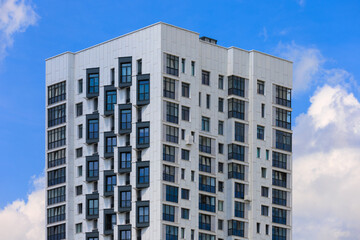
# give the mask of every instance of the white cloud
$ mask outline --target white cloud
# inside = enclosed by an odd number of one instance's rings
[[[305,6],[305,0],[297,0],[297,2],[301,7]]]
[[[22,200],[17,200],[8,205],[4,208],[0,210],[0,239],[23,240],[40,240],[45,238],[45,192],[44,187],[45,177],[38,178],[34,178],[33,181],[34,189],[28,196],[27,201]]]
[[[35,24],[39,16],[35,13],[33,5],[27,0],[0,0],[0,56],[4,56],[5,52],[8,47],[12,46],[13,42],[14,34],[18,32],[23,32],[30,26]]]
[[[293,166],[294,212],[294,239],[309,239],[322,240],[329,239],[336,240],[359,239],[360,229],[360,206],[359,202],[360,193],[360,102],[343,87],[326,85],[317,90],[315,94],[311,99],[311,104],[307,113],[299,116],[296,120],[297,124],[294,130],[294,162]]]
[[[264,26],[262,30],[259,34],[260,37],[261,35],[264,39],[265,42],[268,38],[268,34],[266,26],[265,28]]]

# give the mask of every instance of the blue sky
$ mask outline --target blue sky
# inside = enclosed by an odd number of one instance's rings
[[[270,1],[266,0],[180,1],[126,1],[94,0],[90,1],[0,0],[0,81],[2,86],[0,90],[0,150],[2,154],[0,164],[0,192],[4,193],[0,199],[0,209],[18,199],[26,199],[28,194],[34,190],[33,180],[43,173],[45,160],[44,148],[45,112],[45,59],[66,51],[76,51],[160,21],[168,23],[195,31],[218,40],[218,44],[226,47],[235,46],[249,50],[254,49],[294,60],[294,68],[298,70],[294,76],[298,89],[294,89],[293,100],[293,122],[299,122],[299,126],[306,126],[306,121],[315,121],[318,111],[329,114],[321,96],[343,96],[345,106],[349,102],[346,97],[353,96],[356,103],[359,93],[358,80],[360,76],[359,60],[360,50],[360,1],[280,0]],[[322,126],[319,122],[312,122],[305,131],[314,126],[314,131],[321,130]],[[6,20],[6,4],[15,11],[11,18]],[[16,14],[16,7],[26,8],[25,14]],[[18,17],[23,23],[11,25],[11,21]],[[349,108],[344,106],[344,119],[347,119]],[[328,126],[336,126],[335,118],[331,118]],[[345,220],[339,224],[346,226],[341,230],[350,228]],[[307,136],[299,136],[299,143]],[[337,239],[348,239],[346,234]],[[305,156],[303,152],[299,150],[298,156]],[[354,102],[355,109],[351,113],[357,112],[357,106]],[[334,105],[341,101],[334,100]],[[298,168],[305,168],[305,163]],[[300,145],[297,149],[304,149]],[[297,118],[301,113],[303,117]]]

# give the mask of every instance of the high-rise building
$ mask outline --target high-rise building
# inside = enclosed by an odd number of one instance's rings
[[[194,32],[163,23],[158,23],[75,53],[67,52],[46,60],[46,104],[47,108],[46,131],[46,167],[47,175],[46,216],[47,224],[46,239],[90,240],[111,239],[173,240],[177,239],[198,240],[263,239],[292,240],[292,152],[291,108],[292,62],[256,51],[248,51],[233,47],[227,48],[217,45],[217,41]]]

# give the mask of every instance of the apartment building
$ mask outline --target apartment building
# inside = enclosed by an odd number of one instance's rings
[[[292,141],[291,116],[292,62],[256,51],[248,51],[233,47],[228,48],[217,45],[217,41],[194,32],[164,23],[157,23],[152,25],[75,53],[67,52],[46,60],[46,162],[47,179],[46,200],[46,240],[66,239],[71,240],[127,240],[131,239],[144,240],[212,240],[259,239],[292,240]]]

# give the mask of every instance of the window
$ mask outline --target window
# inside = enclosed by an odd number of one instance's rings
[[[182,188],[181,191],[181,198],[187,200],[189,200],[190,196],[190,190]]]
[[[181,218],[184,219],[189,219],[190,211],[190,210],[185,208],[181,208]]]
[[[164,181],[175,182],[175,167],[166,165],[163,165],[163,179]]]
[[[190,108],[185,106],[182,106],[182,120],[187,121],[191,120],[190,119]]]
[[[82,115],[83,113],[83,104],[82,103],[78,103],[77,105],[76,103],[76,115],[77,117]]]
[[[276,148],[291,152],[292,150],[292,134],[290,133],[284,132],[277,130],[276,131]]]
[[[265,104],[261,104],[261,117],[264,118],[265,118]]]
[[[89,120],[88,121],[88,139],[98,139],[99,135],[99,120],[97,119],[91,119]]]
[[[50,153],[49,152],[47,156],[48,160],[48,168],[54,167],[57,166],[64,164],[65,164],[66,160],[66,154],[65,149],[61,149],[56,151]]]
[[[164,83],[163,96],[168,98],[175,99],[176,94],[175,93],[175,80],[168,78],[164,78]]]
[[[223,154],[224,152],[224,144],[220,143],[218,145],[218,150],[219,154]]]
[[[82,203],[79,203],[77,206],[78,214],[82,214],[82,213],[83,209],[82,211],[83,207]]]
[[[64,183],[66,179],[66,173],[65,168],[62,168],[58,169],[51,171],[48,172],[48,187],[59,184]]]
[[[211,231],[211,216],[209,215],[207,215],[199,213],[199,229],[201,229]]]
[[[245,166],[240,164],[233,163],[229,163],[228,166],[228,178],[233,178],[241,180],[245,180]]]
[[[116,187],[116,177],[115,175],[113,176],[106,176],[105,183],[105,191],[108,192],[113,192],[114,190],[115,185]]]
[[[277,108],[276,109],[276,126],[279,127],[287,129],[291,129],[291,112],[283,109]]]
[[[58,128],[48,131],[48,148],[49,150],[55,148],[62,146],[66,144],[66,138],[65,134],[66,130],[66,126]]]
[[[82,157],[83,152],[82,149],[83,148],[80,148],[76,149],[76,156],[77,158]]]
[[[269,225],[267,224],[266,223],[265,230],[266,235],[269,235]]]
[[[199,156],[199,171],[207,172],[211,173],[211,158],[202,156]]]
[[[245,191],[245,185],[241,183],[235,183],[235,198],[237,198],[244,199]]]
[[[272,220],[274,223],[285,224],[286,224],[287,220],[287,211],[283,209],[275,208],[273,206],[272,211]]]
[[[138,107],[137,110],[137,121],[140,122],[142,121],[142,107]]]
[[[140,206],[142,207],[138,207],[138,223],[148,223],[149,221],[149,207],[147,206]]]
[[[237,122],[235,122],[235,141],[244,142],[245,142],[245,124]]]
[[[269,216],[269,207],[264,205],[262,205],[261,208],[261,215],[265,216]]]
[[[99,74],[97,73],[92,73],[88,74],[88,93],[99,93]]]
[[[66,83],[65,81],[49,86],[48,89],[48,105],[54,104],[54,103],[62,101],[66,99]]]
[[[166,236],[165,240],[177,240],[178,238],[178,227],[166,225],[166,229],[165,232]]]
[[[181,159],[185,160],[189,160],[190,151],[185,149],[181,149]]]
[[[121,152],[120,155],[120,166],[118,166],[122,169],[127,169],[131,168],[131,152]]]
[[[191,240],[194,240],[195,236],[194,237],[195,233],[195,230],[192,229],[191,232]]]
[[[257,128],[257,139],[264,140],[264,137],[265,133],[264,135],[265,129],[265,127],[261,126],[258,125]]]
[[[212,153],[211,150],[211,138],[208,138],[203,136],[199,136],[199,151],[202,152],[211,154]]]
[[[120,207],[123,208],[127,208],[131,207],[131,191],[120,191],[120,195],[119,193],[120,199],[119,199],[120,201]]]
[[[229,220],[228,223],[228,235],[231,236],[235,236],[244,237],[244,233],[245,223],[240,221],[233,220]]]
[[[61,187],[53,189],[47,191],[47,199],[48,205],[56,204],[57,203],[64,202],[65,200],[66,193],[65,192],[65,186],[64,186],[62,187]]]
[[[285,206],[287,206],[287,192],[275,189],[272,189],[272,203],[275,204]]]
[[[48,209],[47,210],[47,222],[48,224],[65,220],[65,205],[63,205],[61,206]]]
[[[218,190],[219,192],[223,192],[224,186],[224,182],[220,181],[218,181]]]
[[[260,158],[261,152],[261,150],[258,146],[257,151],[257,158]]]
[[[57,225],[50,227],[47,228],[47,239],[51,240],[64,239],[65,239],[66,232],[65,228],[65,224],[59,224],[61,225]]]
[[[193,60],[191,63],[191,75],[194,76],[195,76],[195,63]]]
[[[110,75],[111,85],[113,85],[114,87],[115,81],[115,68],[111,68],[110,71]]]
[[[209,87],[210,83],[210,72],[204,71],[203,69],[202,74],[202,84],[204,85],[208,85]]]
[[[201,92],[199,92],[198,97],[198,104],[200,108],[201,105]]]
[[[185,73],[185,60],[186,59],[182,58],[182,73]]]
[[[218,162],[218,171],[219,173],[223,173],[223,167],[224,169],[223,165],[225,165],[221,162]]]
[[[181,170],[181,179],[185,179],[185,170],[183,167]]]
[[[78,223],[77,225],[76,223],[76,233],[81,233],[82,231],[82,223]]]
[[[244,203],[235,201],[235,214],[234,212],[235,217],[244,218],[244,213],[245,205]]]
[[[138,170],[138,183],[142,184],[147,183],[149,183],[149,167],[139,167]]]
[[[182,97],[184,97],[189,98],[190,96],[190,84],[186,83],[182,83]]]
[[[120,82],[123,83],[131,83],[132,71],[131,67],[132,69],[131,63],[121,63],[120,68],[121,68],[120,73],[121,74],[120,78]]]
[[[66,104],[62,104],[52,108],[48,109],[48,127],[52,127],[63,123],[66,121]]]
[[[149,127],[145,127],[141,128],[138,128],[138,144],[148,144],[149,142]]]
[[[240,77],[234,76],[229,76],[228,79],[228,94],[231,95],[233,94],[241,97],[245,97],[245,79]]]
[[[195,180],[195,171],[191,171],[191,181],[194,182]]]
[[[166,54],[166,73],[172,75],[178,76],[179,74],[179,57],[168,54]]]
[[[211,212],[215,212],[216,206],[215,207],[216,198],[211,196],[200,194],[199,197],[199,210],[202,210]]]
[[[260,233],[260,223],[257,223],[257,233]]]
[[[240,145],[234,144],[229,144],[228,147],[228,160],[233,159],[241,161],[244,161],[245,159],[245,147]]]
[[[223,211],[224,207],[224,201],[220,200],[218,200],[218,211]]]
[[[98,177],[99,171],[99,166],[98,161],[88,161],[88,166],[87,170],[88,168],[87,176],[90,177]]]
[[[113,153],[117,143],[115,142],[117,142],[116,139],[117,141],[116,137],[106,137],[105,148],[105,152],[108,153]]]
[[[83,136],[83,125],[81,124],[79,125],[78,126],[78,137],[80,140]]]
[[[223,121],[219,121],[218,124],[218,133],[219,135],[223,135],[224,133],[224,122]]]
[[[218,219],[218,228],[219,230],[223,230],[223,220]]]
[[[178,115],[179,109],[178,111],[179,105],[171,102],[166,102],[166,121],[171,122],[177,124],[178,122]]]
[[[206,96],[206,105],[207,109],[210,109],[210,101],[211,103],[210,98],[211,96],[208,94]]]
[[[209,132],[210,130],[210,118],[206,117],[202,117],[202,131],[206,131]]]
[[[201,191],[205,191],[213,193],[217,192],[216,191],[216,179],[212,177],[201,175],[199,175],[199,190]]]
[[[264,197],[268,197],[269,195],[269,188],[267,187],[262,186],[261,189],[261,196]]]
[[[138,81],[138,100],[142,101],[149,100],[150,95],[149,94],[149,80],[142,80]]]
[[[272,181],[273,185],[282,187],[286,188],[287,186],[287,175],[286,173],[273,170],[272,173],[273,180]]]
[[[137,62],[137,74],[140,75],[142,74],[142,59],[138,59]]]
[[[273,239],[278,240],[286,240],[287,238],[287,230],[284,228],[277,227],[273,226],[272,229],[272,233]]]
[[[114,225],[116,225],[116,214],[106,214],[105,217],[105,225],[104,230],[114,230]]]
[[[165,130],[166,134],[166,141],[175,143],[179,143],[178,142],[179,129],[175,127],[165,125],[167,126],[164,126],[167,128]]]
[[[131,123],[132,119],[131,114],[131,109],[122,109],[124,110],[120,110],[120,129],[125,130],[131,129]]]
[[[185,228],[181,228],[181,238],[184,239],[185,237]]]
[[[171,162],[175,162],[175,147],[166,145],[163,145],[163,160]]]
[[[267,176],[267,169],[263,167],[262,166],[261,171],[262,178],[266,178]]]
[[[269,160],[269,150],[266,150],[266,160]]]
[[[181,139],[184,140],[185,140],[185,129],[181,129]]]
[[[285,87],[280,86],[276,86],[276,104],[278,104],[287,107],[291,108],[291,89],[289,89]]]
[[[116,91],[106,91],[106,111],[113,111],[114,109],[114,105],[115,105],[117,101],[116,97],[117,99]]]
[[[99,211],[99,200],[97,199],[88,199],[88,205],[87,214],[90,216],[94,216],[98,215]]]
[[[224,110],[224,99],[223,98],[219,98],[218,101],[218,110],[219,112],[223,112]]]
[[[163,220],[167,221],[174,222],[175,218],[175,207],[173,206],[163,204]]]
[[[78,177],[81,177],[83,174],[83,167],[81,166],[79,166],[77,167],[78,171]]]
[[[236,118],[240,119],[245,120],[245,102],[237,99],[232,98],[228,100],[228,117],[231,118]]]
[[[166,185],[166,201],[175,202],[177,203],[178,201],[178,187],[170,186],[171,185]]]
[[[131,230],[121,230],[120,233],[120,240],[131,240]]]
[[[264,95],[265,85],[265,83],[263,81],[257,80],[257,93],[263,95]]]
[[[78,81],[78,94],[81,94],[83,91],[83,80],[81,79],[79,80]]]
[[[218,87],[219,89],[223,89],[224,87],[224,80],[223,82],[224,76],[220,75],[219,75],[218,82]]]

